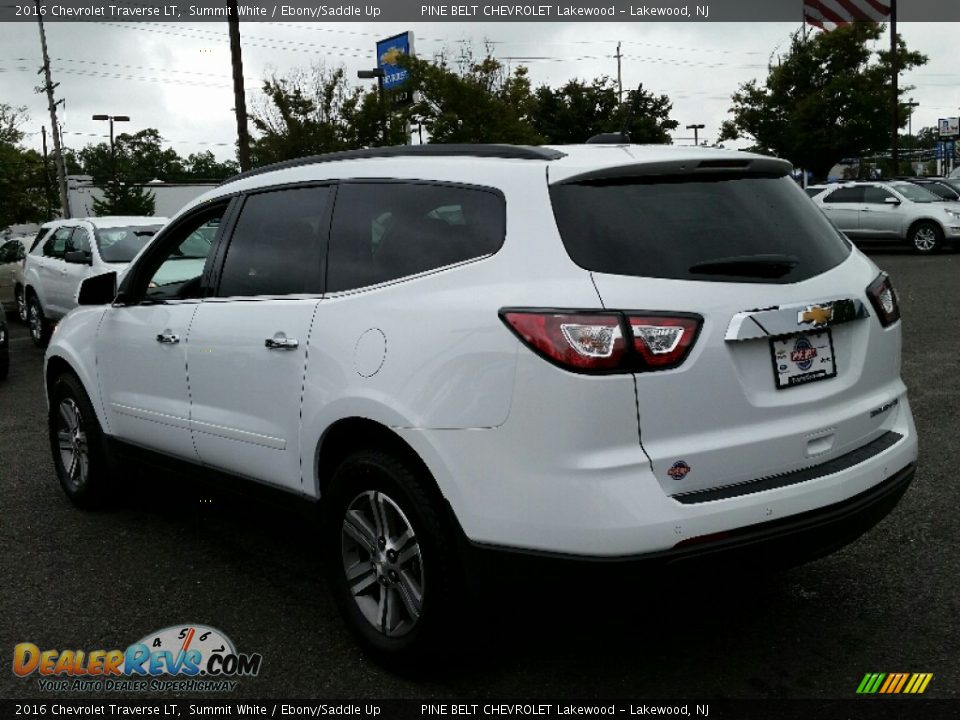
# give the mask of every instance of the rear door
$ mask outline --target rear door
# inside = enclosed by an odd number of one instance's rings
[[[226,250],[215,296],[203,301],[191,326],[187,356],[192,400],[191,421],[196,448],[204,464],[297,491],[301,488],[300,445],[300,418],[307,349],[314,315],[323,293],[324,250],[329,227],[329,208],[333,190],[326,185],[259,192],[246,198]]]
[[[717,174],[713,177],[642,178],[554,185],[552,192],[554,211],[566,249],[574,261],[591,272],[604,308],[627,311],[635,336],[646,335],[652,353],[664,318],[702,318],[699,331],[681,339],[694,345],[680,367],[635,373],[641,442],[666,493],[675,494],[725,486],[787,472],[861,446],[879,436],[884,418],[869,413],[902,390],[898,370],[899,339],[864,317],[865,293],[877,270],[848,245],[812,206],[790,179]],[[828,327],[833,310],[845,322]],[[668,331],[659,340],[669,345],[677,338]]]
[[[826,215],[840,231],[851,237],[856,237],[860,235],[860,211],[864,198],[864,188],[860,186],[838,188],[823,197],[822,206]]]

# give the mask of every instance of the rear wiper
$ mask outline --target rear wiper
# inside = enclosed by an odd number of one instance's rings
[[[759,254],[753,255],[727,257],[708,260],[691,266],[688,270],[691,274],[699,274],[767,278],[778,278],[784,276],[800,263],[799,258],[791,255],[773,254]]]

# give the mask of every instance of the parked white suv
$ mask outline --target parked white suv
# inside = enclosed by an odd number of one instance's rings
[[[60,483],[75,504],[90,506],[110,495],[117,461],[144,453],[264,483],[319,502],[326,572],[343,615],[363,646],[379,657],[409,662],[479,620],[464,612],[459,569],[491,554],[667,563],[752,551],[781,563],[823,555],[861,535],[895,506],[914,474],[918,442],[900,369],[901,330],[896,296],[886,275],[836,231],[790,178],[788,162],[749,154],[686,148],[592,145],[551,148],[428,145],[352,152],[290,162],[241,175],[198,199],[162,230],[127,272],[117,292],[110,274],[84,281],[79,307],[60,324],[46,355],[50,442]],[[213,237],[202,259],[198,256],[199,236]]]
[[[57,220],[44,224],[26,259],[23,269],[23,300],[32,340],[39,348],[46,345],[53,324],[76,306],[77,294],[81,280],[107,272],[123,270],[168,219],[158,217],[92,217]]]

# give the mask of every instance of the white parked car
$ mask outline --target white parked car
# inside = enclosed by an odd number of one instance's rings
[[[52,325],[76,306],[77,291],[82,280],[107,272],[123,270],[168,219],[157,217],[91,217],[57,220],[44,224],[26,259],[23,269],[23,291],[21,296],[32,339],[38,347],[46,346]]]
[[[699,148],[589,145],[551,148],[425,145],[352,152],[295,161],[241,175],[190,204],[155,237],[116,287],[110,274],[83,281],[79,308],[61,322],[45,356],[49,427],[56,471],[66,494],[81,507],[103,502],[123,479],[119,464],[144,453],[180,468],[213,469],[319,502],[325,570],[343,616],[363,647],[381,659],[411,663],[484,619],[468,613],[460,572],[483,556],[617,561],[633,577],[640,566],[754,553],[760,562],[794,562],[823,555],[859,536],[893,509],[914,474],[918,443],[900,367],[901,329],[897,299],[888,277],[838,233],[789,177],[790,164],[768,157]],[[213,236],[202,263],[197,253],[198,236]]]
[[[887,240],[898,242],[908,242],[915,251],[926,254],[938,251],[945,242],[960,242],[960,202],[951,202],[910,181],[874,181],[870,182],[851,182],[834,186],[827,192],[821,192],[812,198],[839,230],[852,239]]]

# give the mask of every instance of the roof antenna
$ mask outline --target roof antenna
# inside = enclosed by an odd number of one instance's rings
[[[642,89],[642,83],[640,83],[634,93],[620,130],[619,132],[609,133],[601,133],[591,137],[587,140],[587,144],[630,144],[631,140],[628,131],[629,126],[633,119]]]

